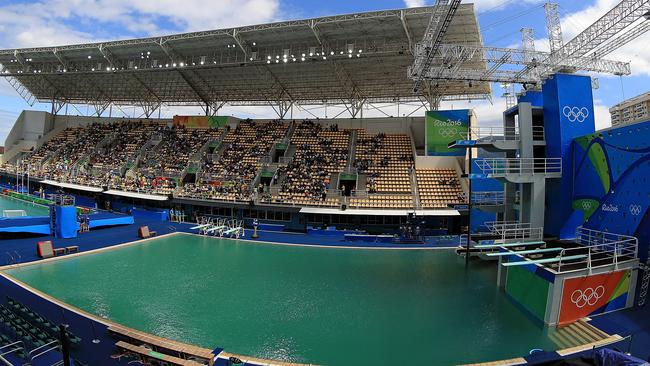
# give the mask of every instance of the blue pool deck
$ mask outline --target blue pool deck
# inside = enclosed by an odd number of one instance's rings
[[[196,224],[163,221],[136,217],[135,224],[94,229],[86,233],[80,233],[76,239],[57,239],[51,236],[34,236],[15,239],[4,239],[0,237],[0,266],[5,265],[8,258],[8,253],[19,253],[21,263],[41,260],[36,254],[36,241],[52,240],[54,247],[79,246],[79,251],[82,252],[109,247],[139,240],[137,229],[144,224],[161,235],[177,232],[196,233],[197,231],[190,228]],[[439,238],[429,238],[425,244],[403,244],[344,240],[343,235],[327,235],[295,233],[272,231],[258,231],[259,239],[251,239],[252,231],[247,229],[244,239],[249,240],[287,245],[303,245],[342,248],[410,249],[450,249],[458,247],[458,238],[443,237]],[[609,347],[629,352],[644,360],[650,358],[650,304],[642,308],[635,308],[602,315],[593,318],[592,324],[610,334],[618,334],[627,338]],[[535,364],[547,360],[558,359],[559,355],[554,352],[544,352],[524,357],[529,364]]]
[[[17,252],[20,258],[20,263],[36,261],[40,259],[36,254],[36,245],[38,241],[49,240],[53,242],[54,247],[79,246],[79,252],[89,251],[131,242],[138,240],[137,228],[144,225],[161,235],[177,232],[195,233],[198,231],[189,229],[195,224],[154,220],[136,217],[134,225],[126,225],[95,229],[85,233],[79,233],[78,238],[66,239],[58,239],[51,236],[33,236],[16,239],[0,239],[0,265],[6,264],[10,254],[15,257]],[[259,238],[255,239],[251,238],[253,231],[247,229],[243,239],[289,245],[305,245],[335,247],[399,249],[433,249],[456,248],[458,244],[458,238],[429,238],[425,244],[405,244],[359,241],[345,241],[342,235],[326,235],[295,233],[271,231],[258,231]]]

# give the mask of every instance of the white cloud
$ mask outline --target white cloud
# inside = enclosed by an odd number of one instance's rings
[[[575,37],[575,36],[608,12],[619,3],[619,0],[597,0],[591,5],[586,7],[582,10],[564,15],[561,21],[565,43]],[[635,75],[650,75],[650,54],[647,50],[647,45],[650,44],[650,32],[642,35],[633,41],[606,56],[607,58],[631,63],[632,71]],[[641,19],[639,22],[645,21]]]
[[[18,47],[49,46],[82,42],[103,39],[132,37],[138,35],[158,35],[175,31],[193,31],[267,22],[275,19],[279,6],[279,0],[221,0],[217,2],[209,0],[41,0],[27,4],[13,4],[0,6],[0,46],[8,48]],[[119,28],[118,35],[104,30]],[[92,33],[79,30],[81,29],[93,29]]]
[[[475,0],[474,3],[476,9],[479,13],[495,11],[502,10],[507,7],[512,7],[513,5],[511,1],[497,0]],[[519,0],[516,5],[522,5],[540,3],[544,2],[544,0]]]
[[[509,1],[499,0],[476,0],[474,1],[470,1],[465,3],[472,3],[478,12],[496,11],[501,10],[508,6],[513,6]],[[432,5],[435,1],[427,0],[404,0],[405,5],[408,7],[420,7],[428,5]],[[519,0],[519,4],[528,4],[541,3],[546,0]]]
[[[426,5],[426,2],[423,0],[404,0],[405,5],[408,7],[421,7]]]
[[[19,114],[11,111],[0,109],[0,146],[2,146],[13,125],[17,118]]]
[[[602,129],[611,127],[611,116],[609,112],[609,108],[602,104],[601,100],[594,100],[594,109],[595,127],[597,131]]]

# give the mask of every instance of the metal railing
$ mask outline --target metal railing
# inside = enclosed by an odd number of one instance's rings
[[[293,157],[280,156],[278,161],[280,162],[278,163],[285,165],[285,164],[289,164],[293,159]]]
[[[472,140],[506,141],[520,141],[520,132],[518,127],[502,127],[473,127],[468,130],[467,139]],[[532,134],[533,140],[544,140],[545,138],[544,126],[532,126]]]
[[[505,195],[503,191],[479,191],[477,192],[472,192],[472,204],[482,206],[494,206],[503,205],[505,202]]]
[[[34,349],[29,352],[28,356],[30,360],[30,364],[34,365],[34,360],[47,354],[54,351],[58,351],[60,348],[58,340],[55,340]]]
[[[636,259],[638,255],[638,240],[636,237],[578,227],[576,230],[576,237],[575,242],[580,246],[572,248],[566,248],[561,251],[559,256],[560,260],[557,267],[557,272],[562,272],[562,266],[571,266],[568,270],[585,267],[590,271],[594,268],[602,266],[613,265],[617,270],[619,262],[632,260]],[[575,257],[578,256],[585,256],[581,258],[570,260],[562,260],[563,257]]]
[[[482,158],[474,160],[474,164],[483,174],[494,175],[519,174],[562,174],[562,158]]]
[[[505,242],[532,241],[543,241],[543,228],[539,227],[512,227],[510,228],[505,228],[501,230],[501,239]]]
[[[20,352],[25,350],[25,346],[23,342],[24,341],[15,341],[17,342],[10,343],[3,346],[0,346],[0,358],[4,360],[4,356],[8,355],[15,352]]]
[[[497,234],[501,234],[503,230],[508,229],[527,228],[531,227],[530,223],[522,223],[518,221],[486,221],[484,224],[485,228],[486,226],[490,232]]]

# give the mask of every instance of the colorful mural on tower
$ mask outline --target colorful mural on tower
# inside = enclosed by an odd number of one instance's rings
[[[574,178],[572,207],[574,211],[572,226],[582,225],[592,229],[635,236],[639,239],[639,256],[643,262],[647,259],[650,236],[650,176],[650,121],[601,131],[574,139]]]

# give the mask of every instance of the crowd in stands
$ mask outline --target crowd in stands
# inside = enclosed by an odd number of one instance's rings
[[[372,136],[363,130],[358,130],[357,135],[354,166],[359,174],[366,174],[366,192],[371,196],[351,199],[349,206],[363,208],[388,207],[397,208],[406,208],[415,207],[411,195],[413,191],[411,177],[414,167],[414,154],[409,136],[404,134],[393,134],[379,133]],[[379,193],[380,197],[372,196]]]
[[[31,153],[28,159],[34,177],[112,189],[208,200],[253,201],[266,203],[336,207],[345,201],[351,208],[414,208],[416,203],[413,194],[417,188],[422,208],[441,208],[450,203],[461,203],[467,201],[455,171],[416,171],[414,167],[414,153],[410,137],[405,134],[369,133],[362,129],[357,130],[341,129],[335,124],[327,125],[311,120],[289,123],[276,120],[265,122],[246,120],[231,128],[188,128],[150,121],[129,121],[109,123],[94,123],[87,126],[66,128]],[[347,172],[353,166],[364,187],[357,187],[349,200],[342,200],[333,178],[338,173]],[[273,145],[282,146],[279,154],[285,158],[279,161]],[[351,142],[355,145],[353,162],[349,162]],[[265,184],[256,184],[258,175]],[[261,171],[270,173],[272,177],[261,175]]]
[[[277,195],[272,200],[279,203],[301,204],[332,205],[333,201],[327,199],[327,190],[334,187],[330,187],[332,173],[343,171],[348,161],[350,130],[340,130],[336,124],[325,127],[310,120],[301,122],[296,128],[290,142],[296,147],[295,154],[292,161],[285,167],[280,168],[279,175],[284,177]]]
[[[288,123],[276,120],[265,122],[254,122],[249,119],[239,123],[237,127],[229,130],[222,142],[217,159],[208,154],[203,154],[202,173],[197,184],[186,184],[180,192],[179,196],[212,199],[248,201],[253,198],[253,189],[252,184],[262,164],[262,160],[269,156],[272,144],[286,137],[288,130]]]
[[[178,177],[187,165],[190,159],[207,143],[211,140],[218,138],[221,132],[217,129],[188,129],[180,126],[178,127],[166,127],[158,131],[160,135],[161,141],[158,145],[146,154],[140,167],[139,170],[153,176]]]
[[[438,208],[444,208],[451,204],[459,204],[466,203],[467,198],[462,188],[456,171],[451,169],[417,169],[416,173],[420,203],[423,208],[433,209]]]

